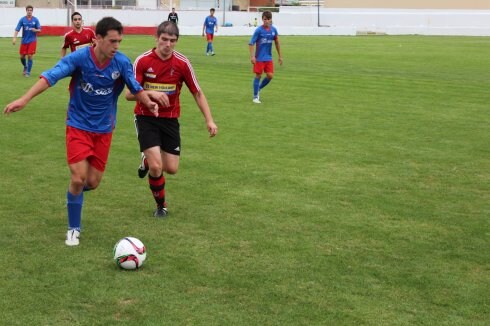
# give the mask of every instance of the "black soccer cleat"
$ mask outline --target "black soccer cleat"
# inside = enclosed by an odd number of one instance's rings
[[[139,178],[145,178],[145,177],[148,173],[149,170],[146,158],[142,152],[141,157],[141,162],[139,167],[138,168],[138,174]]]
[[[164,207],[158,207],[154,212],[154,217],[161,218],[165,218],[168,214],[168,212],[166,208]]]

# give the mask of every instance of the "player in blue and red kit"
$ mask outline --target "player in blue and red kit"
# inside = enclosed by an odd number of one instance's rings
[[[213,47],[214,33],[219,31],[218,30],[218,22],[216,17],[214,16],[215,10],[216,9],[212,8],[210,10],[210,15],[206,17],[203,26],[202,36],[206,35],[207,43],[206,55],[210,55],[214,56],[215,55]]]
[[[272,43],[274,42],[279,58],[278,59],[279,64],[282,65],[283,61],[278,37],[278,33],[276,29],[272,24],[272,13],[269,11],[264,11],[262,15],[263,25],[258,27],[255,31],[249,43],[250,58],[255,76],[253,83],[253,102],[260,104],[259,91],[267,85],[271,80],[273,78],[274,68],[272,57]],[[261,81],[262,72],[266,72],[266,77]]]
[[[29,77],[30,75],[33,64],[33,57],[36,52],[37,42],[37,33],[41,32],[41,26],[39,20],[33,16],[33,6],[29,5],[26,8],[26,16],[22,17],[19,21],[15,29],[12,44],[15,45],[18,33],[22,28],[22,38],[21,45],[19,51],[20,56],[20,60],[23,66],[23,73],[25,77]],[[27,63],[26,60],[26,55],[27,57]]]
[[[68,105],[66,123],[66,142],[67,160],[71,175],[70,182],[67,193],[68,229],[65,244],[69,246],[77,246],[79,242],[84,191],[95,189],[100,183],[107,163],[113,130],[116,124],[117,100],[126,85],[139,101],[148,107],[151,112],[158,113],[158,106],[168,106],[168,97],[163,93],[151,94],[143,90],[134,77],[131,63],[128,57],[118,51],[122,36],[123,27],[120,22],[111,17],[105,17],[96,24],[96,47],[86,47],[76,51],[64,57],[52,68],[42,73],[41,77],[23,96],[7,105],[4,110],[5,115],[21,110],[36,96],[40,94],[63,78],[71,76],[70,89],[70,97]]]
[[[178,26],[167,20],[158,26],[156,36],[156,47],[142,54],[135,60],[134,69],[137,81],[149,92],[164,93],[168,95],[169,105],[165,107],[159,107],[158,115],[154,114],[139,102],[137,102],[134,110],[136,127],[140,149],[143,153],[141,166],[138,170],[138,174],[142,179],[149,172],[148,180],[150,189],[157,206],[154,212],[154,217],[163,218],[168,214],[165,199],[165,185],[166,181],[163,173],[176,174],[178,170],[181,150],[180,127],[178,119],[181,112],[180,95],[183,84],[187,86],[205,119],[207,130],[212,138],[217,134],[218,128],[214,121],[206,98],[199,84],[190,61],[182,54],[174,50],[179,37],[179,31]],[[126,100],[135,100],[134,95],[126,92]]]

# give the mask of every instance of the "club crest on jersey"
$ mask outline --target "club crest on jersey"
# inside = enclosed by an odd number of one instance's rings
[[[120,76],[120,72],[118,71],[114,71],[111,76],[113,80],[115,80],[119,78]]]

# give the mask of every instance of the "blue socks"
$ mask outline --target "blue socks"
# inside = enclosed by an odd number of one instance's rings
[[[31,74],[30,73],[33,65],[33,60],[28,60],[27,63],[27,73]]]
[[[68,221],[68,225],[69,229],[76,229],[80,232],[81,222],[81,217],[83,202],[83,192],[78,195],[74,195],[67,191],[67,201]]]
[[[259,89],[261,89],[265,87],[271,80],[272,79],[264,78],[261,83]]]
[[[270,79],[266,77],[260,82],[260,78],[256,78],[258,77],[254,78],[253,85],[254,97],[255,99],[258,95],[259,91],[267,85],[268,85],[271,80],[272,79]]]
[[[253,85],[254,97],[255,99],[258,95],[260,82],[260,78],[254,78]]]

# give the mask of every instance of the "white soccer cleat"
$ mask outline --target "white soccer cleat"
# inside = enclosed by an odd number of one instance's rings
[[[260,99],[258,97],[254,97],[253,99],[253,103],[260,104],[261,104]]]
[[[67,231],[65,243],[68,246],[78,246],[79,244],[80,231],[79,231],[75,229],[72,229]]]

